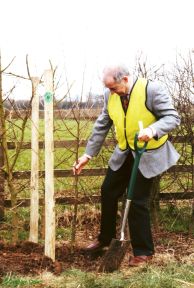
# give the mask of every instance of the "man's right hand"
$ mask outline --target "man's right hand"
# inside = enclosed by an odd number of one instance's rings
[[[78,176],[81,172],[84,166],[88,163],[89,159],[87,156],[84,155],[82,156],[78,159],[77,164],[76,161],[73,165],[73,174],[75,175],[77,174]]]

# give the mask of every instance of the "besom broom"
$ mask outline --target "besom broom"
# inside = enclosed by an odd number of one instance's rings
[[[109,247],[102,259],[102,261],[99,267],[98,271],[101,272],[112,272],[116,270],[120,267],[122,261],[130,245],[130,240],[125,240],[125,237],[124,232],[127,220],[129,210],[132,199],[135,182],[136,182],[138,166],[139,166],[140,159],[145,150],[146,150],[147,142],[144,143],[142,147],[138,146],[138,133],[136,133],[134,139],[135,156],[134,163],[132,169],[131,176],[128,187],[127,192],[127,197],[125,207],[125,209],[122,222],[120,240],[118,239],[112,239]]]

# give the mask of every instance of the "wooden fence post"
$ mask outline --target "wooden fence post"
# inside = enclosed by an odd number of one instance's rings
[[[32,104],[31,127],[31,185],[30,183],[31,188],[31,192],[30,213],[30,231],[29,240],[33,242],[38,243],[38,231],[39,209],[39,96],[37,92],[37,88],[39,83],[39,78],[37,77],[32,77]]]
[[[44,79],[46,92],[44,96],[44,102],[45,124],[45,255],[49,257],[54,261],[55,259],[55,211],[54,188],[54,151],[53,128],[53,75],[51,70],[45,70],[44,75]]]

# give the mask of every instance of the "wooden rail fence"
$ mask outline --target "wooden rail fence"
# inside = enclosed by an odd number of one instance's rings
[[[170,192],[163,192],[159,194],[160,201],[169,200],[177,199],[175,200],[194,199],[194,188],[192,182],[192,188],[190,191],[169,193]],[[194,165],[182,165],[178,164],[169,169],[166,173],[190,173],[194,174]],[[106,174],[106,168],[97,168],[93,169],[84,169],[79,177],[102,176]],[[192,147],[192,155],[193,157],[194,145],[194,137],[188,136],[172,136],[170,140],[175,143],[190,143]],[[54,177],[58,178],[69,177],[73,177],[72,171],[70,167],[70,169],[54,169]],[[78,143],[74,140],[68,140],[66,141],[54,141],[54,145],[55,149],[62,148],[68,148],[73,146]],[[100,197],[98,195],[94,195],[89,197],[83,197],[78,200],[78,204],[91,203],[96,203],[100,201]],[[12,174],[15,179],[30,179],[31,171],[17,171]],[[72,204],[75,202],[73,197],[61,197],[55,199],[57,204]],[[3,187],[3,183],[6,178],[6,174],[0,171],[0,192],[2,196],[4,190]],[[22,207],[30,206],[30,199],[18,199],[18,205]],[[105,147],[113,146],[115,144],[114,140],[107,140],[103,143]],[[4,202],[4,207],[11,208],[11,203],[9,199],[5,199],[1,198]],[[22,149],[31,149],[31,142],[24,142],[22,145]],[[13,142],[8,142],[8,148],[11,150],[16,148],[16,144]],[[81,140],[79,144],[80,147],[85,147],[87,140]],[[39,149],[44,149],[44,142],[39,140]],[[39,178],[45,177],[45,171],[39,171]],[[3,154],[0,148],[0,163],[4,163],[3,162],[2,156]],[[42,205],[44,199],[40,199],[39,205]]]

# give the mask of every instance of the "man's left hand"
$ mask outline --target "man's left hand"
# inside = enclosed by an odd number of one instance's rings
[[[152,139],[154,135],[153,136],[153,132],[151,128],[144,128],[146,129],[142,129],[139,133],[138,136],[138,140],[141,141],[147,142]]]

